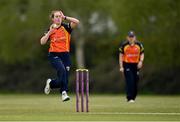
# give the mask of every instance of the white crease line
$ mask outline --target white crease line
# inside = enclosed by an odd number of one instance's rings
[[[174,113],[176,112],[172,113],[161,113],[159,112],[155,113],[157,112],[153,113],[145,113],[147,112],[141,113],[143,112],[139,113],[138,112],[136,113],[121,112],[93,112],[91,113],[92,112],[86,114],[88,114],[97,115],[95,114],[109,115],[180,115],[180,113]]]

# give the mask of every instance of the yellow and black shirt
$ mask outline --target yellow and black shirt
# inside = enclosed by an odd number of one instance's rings
[[[127,41],[124,41],[121,43],[119,48],[119,52],[123,54],[123,62],[130,63],[138,63],[140,59],[140,56],[143,52],[144,54],[144,48],[142,43],[138,41],[135,41],[135,44],[132,45],[128,42],[130,41],[125,40]]]

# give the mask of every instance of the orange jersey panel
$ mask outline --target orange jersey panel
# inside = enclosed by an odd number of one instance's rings
[[[127,44],[124,48],[124,50],[123,61],[129,63],[138,63],[139,62],[140,54],[140,47],[137,45],[132,45],[134,46],[128,45]]]
[[[54,29],[52,34],[51,34],[49,38],[50,38],[50,45],[49,52],[69,52],[70,50],[70,35],[66,29],[62,26],[60,28],[56,29]]]

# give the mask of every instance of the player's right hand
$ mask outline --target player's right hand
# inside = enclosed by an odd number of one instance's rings
[[[65,17],[62,11],[60,11],[61,15],[61,17],[64,21]]]
[[[53,32],[54,28],[54,24],[52,24],[49,29],[48,34],[49,35],[51,35]]]
[[[120,72],[124,72],[124,68],[122,67],[118,70],[120,70]]]

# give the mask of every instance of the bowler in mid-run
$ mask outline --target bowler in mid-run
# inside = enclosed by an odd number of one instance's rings
[[[62,101],[66,101],[70,100],[70,98],[67,94],[68,88],[68,75],[70,68],[70,43],[71,33],[74,28],[79,24],[79,20],[75,18],[67,16],[63,16],[65,15],[59,10],[54,10],[56,11],[52,11],[50,15],[50,19],[52,20],[52,24],[49,29],[43,36],[40,40],[40,43],[43,45],[47,43],[49,40],[50,44],[48,55],[49,60],[52,66],[57,72],[57,78],[55,79],[47,79],[45,88],[44,90],[45,94],[49,94],[51,89],[60,89],[60,93],[62,94]]]

